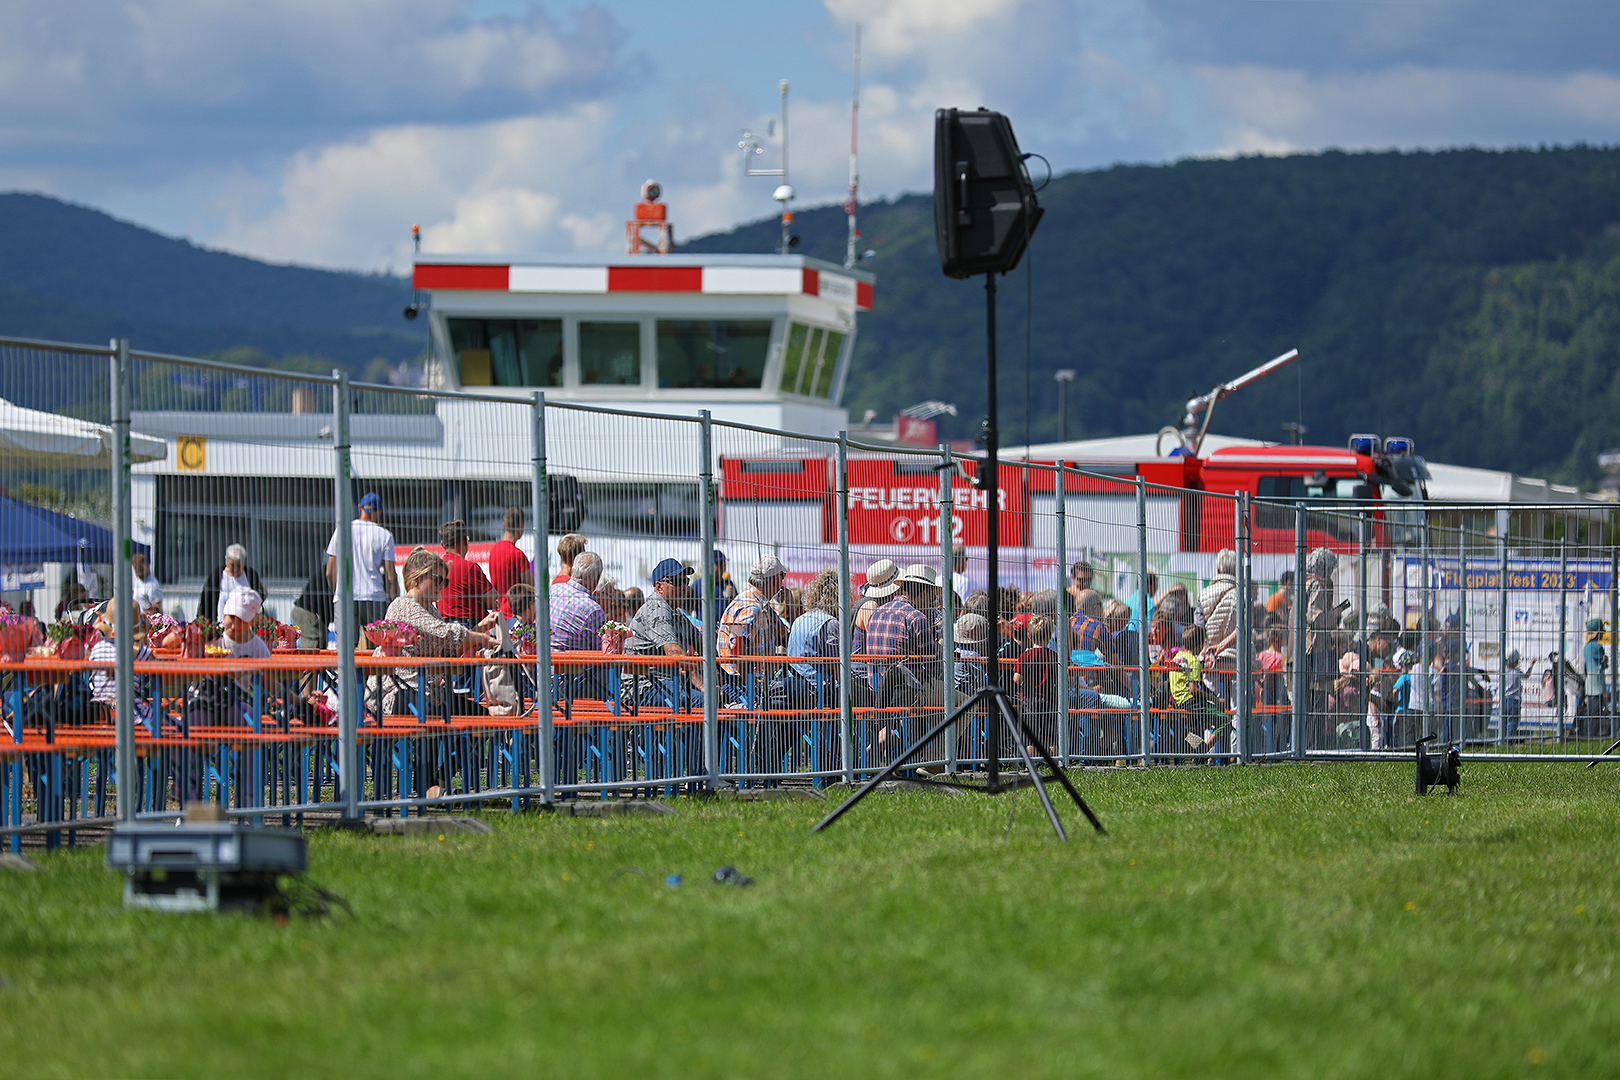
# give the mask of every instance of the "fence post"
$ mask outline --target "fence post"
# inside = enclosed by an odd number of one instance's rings
[[[1424,705],[1422,724],[1426,728],[1438,706],[1430,670],[1432,662],[1432,628],[1430,615],[1432,608],[1431,588],[1432,584],[1430,545],[1430,515],[1432,508],[1426,505],[1421,541],[1422,581],[1420,598],[1422,607],[1419,623],[1420,629],[1420,679],[1415,679],[1411,692],[1415,692],[1421,684]],[[1422,738],[1430,732],[1414,730],[1413,739]]]
[[[1305,752],[1306,713],[1309,687],[1307,669],[1306,638],[1306,525],[1307,521],[1305,503],[1295,503],[1296,528],[1295,549],[1296,558],[1294,604],[1294,697],[1291,713],[1291,756],[1297,760],[1303,760]]]
[[[1371,734],[1367,721],[1369,715],[1368,678],[1369,655],[1368,648],[1369,619],[1368,604],[1369,597],[1368,580],[1368,546],[1369,524],[1367,511],[1363,510],[1359,513],[1359,546],[1358,558],[1359,616],[1359,706],[1362,713],[1359,726],[1361,733],[1360,743],[1362,751],[1369,750]]]
[[[1568,546],[1566,521],[1566,535],[1560,539],[1559,547],[1560,555],[1559,624],[1557,669],[1555,673],[1555,681],[1557,689],[1557,718],[1560,743],[1564,740],[1564,723],[1567,712],[1565,673],[1568,662],[1567,641],[1567,612]]]
[[[717,789],[720,769],[719,754],[718,703],[720,692],[717,658],[717,635],[719,615],[716,610],[717,584],[714,567],[715,531],[715,498],[712,467],[712,426],[710,410],[700,410],[700,471],[702,502],[703,590],[703,649],[704,693],[703,743],[706,786],[711,791]]]
[[[534,392],[531,397],[532,435],[531,513],[535,530],[535,579],[536,707],[538,726],[538,753],[542,806],[552,806],[555,799],[556,765],[549,608],[549,481],[547,471],[545,413],[545,396],[543,392]]]
[[[1151,766],[1150,667],[1148,637],[1150,625],[1150,598],[1147,583],[1147,528],[1145,479],[1138,474],[1136,481],[1138,570],[1138,632],[1139,700],[1138,704],[1142,765]]]
[[[1250,712],[1251,708],[1253,643],[1251,589],[1252,578],[1249,491],[1239,492],[1238,504],[1237,553],[1237,615],[1236,689],[1234,697],[1234,727],[1233,738],[1239,761],[1245,764],[1252,763]]]
[[[1072,753],[1070,738],[1071,715],[1069,694],[1071,646],[1069,599],[1067,587],[1066,510],[1066,462],[1059,459],[1055,476],[1055,522],[1056,526],[1055,549],[1058,591],[1058,630],[1057,635],[1059,660],[1058,681],[1059,697],[1058,758],[1065,765],[1070,764]]]
[[[1467,630],[1468,626],[1467,605],[1467,528],[1459,523],[1458,553],[1459,561],[1458,588],[1459,594],[1456,688],[1455,702],[1457,717],[1453,731],[1459,743],[1465,742],[1468,736],[1467,723],[1470,712],[1467,696],[1469,682],[1467,672]]]
[[[132,534],[130,459],[130,366],[128,338],[111,341],[114,354],[111,359],[111,390],[113,441],[111,457],[111,487],[114,537],[113,576],[119,631],[115,639],[116,665],[115,757],[118,783],[117,814],[120,821],[134,822],[139,788],[134,741],[134,651],[132,634],[127,631],[134,606],[131,562]],[[21,731],[20,716],[15,718]]]
[[[1498,742],[1503,748],[1507,746],[1506,711],[1506,687],[1508,624],[1508,550],[1505,515],[1499,515],[1498,541],[1499,547],[1499,585],[1498,589],[1499,609],[1498,633],[1499,679],[1498,689],[1500,697]],[[1523,693],[1521,681],[1521,703]]]
[[[942,581],[941,596],[943,611],[942,682],[944,715],[949,716],[956,708],[954,641],[955,598],[954,593],[954,544],[952,514],[954,458],[949,444],[942,444],[942,467],[939,471],[939,526],[944,573]],[[952,724],[945,733],[945,750],[946,772],[957,772],[956,725]]]
[[[352,523],[354,516],[351,474],[350,415],[351,404],[348,372],[342,369],[334,369],[333,429],[334,435],[334,507],[338,540],[336,551],[334,603],[338,634],[337,649],[339,697],[339,769],[343,818],[352,820],[361,817],[358,804],[363,783],[358,751],[357,681],[355,658],[357,631],[352,582]]]
[[[853,692],[852,651],[853,613],[858,606],[853,597],[849,552],[849,503],[847,457],[847,431],[840,431],[838,447],[837,504],[838,544],[841,608],[846,614],[846,625],[841,626],[839,650],[840,675],[839,694],[841,765],[845,782],[853,784]]]
[[[1617,712],[1620,708],[1620,547],[1613,544],[1614,538],[1611,534],[1610,601],[1609,619],[1610,624],[1609,672],[1610,676],[1610,724],[1606,737],[1612,740],[1616,737]]]

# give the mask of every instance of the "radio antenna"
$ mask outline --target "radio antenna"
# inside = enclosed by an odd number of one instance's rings
[[[848,237],[844,265],[846,269],[854,269],[859,259],[857,248],[860,235],[857,225],[858,162],[858,121],[860,74],[860,24],[855,26],[854,49],[854,68],[851,116],[850,183],[847,208],[848,226]]]

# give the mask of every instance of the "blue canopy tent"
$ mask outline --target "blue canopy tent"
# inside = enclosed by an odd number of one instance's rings
[[[108,529],[70,516],[23,503],[0,493],[0,564],[77,563],[110,563],[114,561],[115,546],[113,533]],[[148,553],[147,545],[136,543],[133,550]]]

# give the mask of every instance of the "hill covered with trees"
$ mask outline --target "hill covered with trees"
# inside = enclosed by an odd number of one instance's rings
[[[1353,430],[1412,435],[1430,458],[1591,484],[1597,478],[1596,452],[1620,446],[1620,149],[1574,149],[1299,155],[1125,166],[1055,176],[1039,196],[1047,210],[1024,265],[1000,281],[1002,427],[1007,444],[1057,438],[1056,369],[1078,371],[1069,395],[1070,437],[1151,431],[1178,421],[1185,400],[1294,346],[1303,354],[1296,368],[1245,390],[1219,406],[1216,431],[1281,440],[1283,422],[1303,419],[1311,442],[1338,444]],[[425,344],[424,324],[399,317],[411,294],[405,279],[268,264],[198,247],[41,195],[0,194],[0,333],[94,342],[119,333],[146,348],[321,370],[339,362],[359,374],[418,357]],[[929,194],[863,206],[860,222],[878,281],[876,310],[864,315],[844,402],[856,418],[869,408],[885,418],[925,397],[953,401],[961,415],[941,418],[945,435],[975,435],[983,411],[984,311],[982,280],[952,281],[939,274]],[[846,225],[840,206],[798,212],[799,252],[841,263]],[[780,226],[774,218],[682,244],[683,251],[772,251]]]
[[[1178,421],[1186,399],[1297,345],[1303,356],[1297,368],[1235,394],[1219,407],[1216,431],[1282,440],[1282,424],[1302,416],[1310,441],[1339,445],[1353,430],[1410,435],[1432,459],[1593,483],[1596,453],[1620,441],[1620,150],[1579,148],[1533,151],[1297,155],[1120,167],[1057,176],[1039,195],[1047,211],[1025,264],[999,282],[1003,441],[1023,442],[1026,418],[1033,441],[1053,440],[1059,431],[1053,371],[1076,369],[1070,396],[1070,437],[1151,431]],[[864,316],[845,399],[855,417],[870,407],[885,417],[924,396],[955,401],[961,414],[944,430],[969,437],[983,416],[983,282],[946,280],[939,272],[929,195],[915,195],[862,208],[863,246],[876,249],[877,306]],[[841,207],[824,207],[796,214],[801,252],[841,263],[846,226]],[[769,251],[780,226],[770,220],[683,244],[685,251]]]

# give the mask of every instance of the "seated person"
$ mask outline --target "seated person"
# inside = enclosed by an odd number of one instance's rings
[[[1080,593],[1076,614],[1071,623],[1074,639],[1070,657],[1071,663],[1084,669],[1089,681],[1094,681],[1112,660],[1111,653],[1112,639],[1104,619],[1104,608],[1100,595],[1093,590],[1087,589]],[[1129,612],[1125,609],[1127,620]]]
[[[93,624],[100,637],[85,657],[89,662],[115,664],[117,657],[116,639],[119,631],[116,600],[112,600],[96,613]],[[117,672],[112,669],[96,669],[89,675],[92,698],[103,710],[103,720],[111,723],[117,702]],[[152,659],[145,613],[137,606],[125,623],[130,631],[135,660],[142,661]],[[133,697],[137,720],[143,722],[149,720],[153,706],[153,677],[136,675]]]
[[[533,585],[520,581],[510,586],[502,601],[502,612],[512,612],[496,619],[492,627],[496,641],[485,654],[497,662],[486,665],[484,669],[484,693],[491,715],[513,715],[519,711],[525,698],[533,696],[534,686],[532,664],[512,662],[525,651],[515,635],[526,629],[530,634],[528,645],[534,645],[533,626],[536,609],[536,595]]]
[[[498,611],[489,612],[475,629],[439,617],[435,603],[450,574],[443,559],[419,546],[408,555],[404,566],[405,592],[390,602],[385,618],[412,627],[418,635],[415,644],[400,651],[406,657],[460,657],[475,649],[488,648],[494,640],[488,632],[499,615]],[[368,679],[367,705],[378,704],[384,715],[406,712],[424,695],[428,714],[420,719],[476,711],[467,696],[451,694],[449,665],[435,665],[424,668],[397,667]],[[386,655],[379,649],[375,655]]]
[[[829,568],[818,572],[804,591],[804,611],[789,626],[787,653],[790,657],[838,658],[841,628],[838,616],[840,586],[837,572]],[[806,708],[832,708],[838,705],[839,670],[835,663],[810,664],[789,663],[784,681],[790,706]]]
[[[599,651],[601,647],[601,632],[607,620],[605,611],[595,593],[604,573],[600,554],[582,550],[574,556],[569,579],[554,584],[550,591],[550,608],[551,648],[553,655],[575,651]],[[567,699],[584,698],[606,700],[610,697],[609,667],[599,665],[580,667],[570,665],[563,685]]]
[[[749,672],[753,672],[755,680],[754,696],[762,697],[765,688],[762,681],[768,673],[768,663],[762,659],[744,660],[749,657],[760,658],[783,655],[789,630],[770,603],[783,586],[787,570],[785,565],[772,555],[765,555],[756,560],[749,572],[747,584],[728,605],[718,625],[717,643],[721,663],[722,679],[738,698],[747,694]]]
[[[701,655],[702,643],[698,629],[679,609],[689,606],[693,598],[689,579],[694,570],[673,558],[664,558],[652,569],[653,590],[630,619],[631,636],[625,641],[625,651],[628,655],[686,657]],[[635,665],[626,667],[621,677],[620,701],[627,704],[689,708],[700,706],[703,681],[701,667],[682,667]],[[689,685],[690,689],[683,693],[682,688]]]
[[[954,636],[958,661],[955,665],[956,688],[960,699],[964,699],[988,686],[985,650],[989,627],[985,615],[976,611],[971,611],[957,618],[954,627]]]

